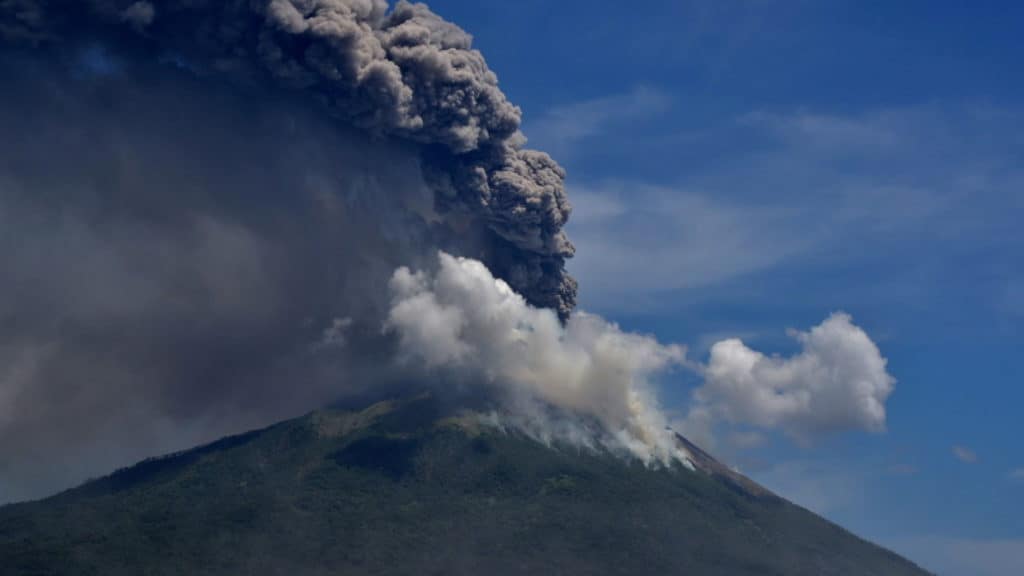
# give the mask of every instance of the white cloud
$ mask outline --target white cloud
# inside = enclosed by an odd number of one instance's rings
[[[951,446],[951,451],[955,458],[964,463],[971,464],[977,462],[978,458],[975,452],[966,447],[958,445]]]
[[[1008,475],[1009,479],[1018,482],[1024,482],[1024,467],[1020,467],[1010,471]]]
[[[570,194],[575,210],[567,228],[579,251],[569,267],[581,281],[583,303],[611,311],[666,307],[721,294],[696,290],[711,286],[743,287],[737,280],[780,265],[799,266],[799,274],[822,279],[827,271],[856,259],[861,270],[876,270],[878,276],[850,282],[808,296],[826,305],[834,305],[839,290],[847,305],[866,293],[864,281],[870,281],[871,297],[918,305],[936,297],[935,284],[948,280],[950,258],[970,259],[983,247],[987,256],[1018,253],[1021,243],[1015,228],[1024,210],[1024,196],[1012,193],[1024,184],[1019,142],[1024,113],[966,106],[946,107],[925,105],[844,115],[817,114],[812,112],[754,113],[721,121],[697,132],[680,133],[677,119],[669,117],[662,129],[624,124],[607,130],[622,147],[609,152],[607,143],[580,145],[638,167],[633,180],[576,180]],[[1010,310],[1022,311],[1018,291],[1011,286],[995,297]]]
[[[806,332],[792,333],[802,346],[801,352],[789,358],[769,356],[748,347],[739,339],[728,339],[712,345],[709,362],[704,370],[704,384],[694,392],[695,403],[690,415],[709,415],[716,420],[768,429],[779,429],[800,440],[806,441],[819,434],[852,429],[861,429],[876,432],[885,430],[886,420],[886,401],[893,389],[895,380],[886,370],[886,361],[875,344],[862,329],[853,324],[850,315],[835,312],[821,324]]]
[[[529,122],[523,131],[528,135],[531,146],[544,150],[562,160],[571,155],[580,141],[600,134],[618,124],[656,115],[668,109],[672,101],[665,92],[649,86],[637,86],[627,93],[611,95],[577,102],[547,110],[544,114]]]
[[[656,293],[711,285],[764,269],[811,248],[804,230],[792,225],[797,209],[749,204],[732,204],[698,192],[632,183],[607,183],[595,188],[574,187],[569,191],[575,209],[567,230],[580,249],[568,267],[580,279],[581,295],[585,302],[618,308],[637,304],[638,299]]]
[[[922,241],[948,242],[961,247],[966,240],[984,241],[989,244],[1016,243],[1014,231],[1024,204],[1018,193],[1024,174],[1020,169],[1020,128],[1024,122],[1021,110],[999,110],[976,106],[924,105],[904,108],[878,109],[846,116],[798,112],[787,114],[754,113],[741,118],[739,124],[772,141],[772,148],[755,152],[740,152],[722,173],[711,177],[723,187],[734,188],[738,183],[760,182],[778,202],[813,203],[813,217],[828,224],[818,230],[836,245],[859,240],[861,252],[868,245],[890,249]]]
[[[420,362],[431,368],[450,370],[468,385],[488,385],[505,404],[501,408],[512,424],[541,438],[600,443],[610,448],[625,450],[648,463],[686,459],[653,396],[649,383],[655,375],[685,362],[685,350],[678,346],[660,344],[652,337],[624,332],[598,316],[577,312],[563,325],[551,310],[531,307],[502,280],[495,279],[481,262],[440,253],[436,274],[399,268],[391,279],[392,305],[385,329],[397,334],[401,353],[407,362]],[[566,418],[548,419],[542,406],[550,406],[581,419],[569,425]],[[600,431],[596,438],[587,431],[587,423],[596,423]]]

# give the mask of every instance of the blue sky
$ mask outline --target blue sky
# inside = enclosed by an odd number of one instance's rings
[[[879,347],[897,384],[888,402],[885,432],[848,431],[797,443],[776,430],[716,429],[717,453],[771,488],[943,574],[978,576],[1024,574],[1024,421],[1019,417],[1024,398],[1024,279],[1022,218],[1024,214],[1024,77],[1019,72],[1024,49],[1024,5],[1008,2],[645,2],[643,6],[579,1],[470,2],[435,0],[431,8],[473,33],[510,99],[522,107],[530,145],[548,151],[567,168],[575,214],[568,229],[579,250],[571,269],[581,282],[581,307],[666,341],[685,343],[695,361],[706,362],[711,343],[732,336],[765,353],[792,354],[799,348],[786,329],[808,330],[836,311],[846,311]],[[665,408],[684,412],[696,381],[681,373],[662,383]]]

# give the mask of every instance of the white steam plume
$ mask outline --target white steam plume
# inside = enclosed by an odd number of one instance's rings
[[[597,316],[577,311],[563,325],[552,310],[533,307],[478,261],[441,253],[436,273],[399,268],[389,282],[393,300],[386,327],[398,335],[400,353],[407,360],[456,373],[464,383],[489,387],[496,392],[507,420],[524,431],[540,438],[589,444],[598,443],[607,448],[628,453],[648,463],[689,462],[650,391],[652,377],[684,362],[686,350],[676,345],[662,345],[649,336],[627,333]],[[546,420],[541,405],[578,417],[579,426],[567,425],[567,419]]]

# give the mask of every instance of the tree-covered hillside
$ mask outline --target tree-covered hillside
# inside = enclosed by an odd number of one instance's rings
[[[575,574],[798,575],[922,575],[923,571],[903,559],[763,490],[703,458],[699,469],[653,469],[606,454],[565,447],[549,447],[522,436],[482,425],[469,416],[453,417],[427,397],[407,401],[378,403],[360,412],[324,411],[172,456],[150,460],[46,500],[0,507],[0,574],[61,575],[182,574],[198,575],[457,574]]]

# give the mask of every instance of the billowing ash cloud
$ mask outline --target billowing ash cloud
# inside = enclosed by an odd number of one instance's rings
[[[519,110],[507,101],[469,35],[418,5],[370,0],[218,1],[0,0],[0,103],[0,310],[0,501],[39,496],[135,460],[283,418],[365,390],[385,391],[417,379],[394,364],[395,336],[381,334],[389,308],[388,282],[396,267],[431,265],[438,249],[479,259],[533,303],[567,317],[575,302],[575,285],[563,268],[573,249],[560,229],[569,215],[561,168],[543,153],[523,149]]]
[[[793,334],[802,346],[801,352],[789,358],[767,356],[748,347],[738,339],[727,339],[713,345],[708,363],[704,370],[705,382],[695,393],[695,404],[688,418],[690,426],[706,425],[710,419],[763,428],[778,428],[798,439],[805,440],[819,435],[843,430],[858,429],[877,432],[884,430],[886,421],[885,402],[893,390],[895,379],[886,371],[886,362],[876,345],[862,329],[853,324],[850,315],[836,312],[810,331]]]
[[[136,460],[284,418],[369,389],[379,395],[428,384],[423,368],[445,375],[436,380],[480,392],[500,411],[497,421],[548,441],[566,441],[623,452],[655,465],[686,460],[651,393],[651,380],[685,362],[683,349],[627,333],[598,317],[575,311],[575,284],[563,268],[573,249],[561,230],[569,215],[561,168],[543,153],[523,149],[519,110],[508,102],[467,34],[419,5],[371,0],[84,0],[80,2],[0,0],[0,267],[0,502],[39,496]],[[694,413],[802,434],[835,427],[881,428],[891,382],[877,349],[846,317],[838,316],[800,337],[806,352],[788,361],[765,357],[733,340],[715,346]]]
[[[575,304],[575,282],[564,272],[564,262],[574,251],[561,229],[571,212],[563,187],[564,171],[544,153],[522,149],[519,109],[507,101],[481,54],[471,48],[471,36],[431,12],[426,6],[401,1],[389,12],[386,0],[140,1],[94,0],[77,3],[56,3],[43,0],[4,0],[0,17],[0,33],[6,41],[47,49],[88,46],[96,42],[121,51],[125,58],[158,60],[183,66],[197,75],[225,77],[241,84],[265,83],[315,96],[332,116],[374,133],[423,144],[424,170],[440,211],[481,221],[490,234],[484,249],[488,266],[537,305],[555,308],[564,317]]]
[[[678,445],[654,399],[650,386],[653,375],[684,363],[685,350],[678,346],[660,344],[651,337],[627,333],[597,316],[578,312],[563,325],[551,310],[533,307],[479,262],[442,253],[436,273],[399,268],[390,281],[392,301],[386,328],[399,336],[399,350],[406,360],[448,371],[445,380],[492,388],[502,405],[502,412],[514,425],[545,440],[579,440],[587,444],[594,437],[607,448],[626,451],[648,463],[686,462],[686,454]],[[548,419],[542,407],[552,407],[583,418],[575,422]],[[585,430],[589,419],[595,425],[592,430]]]

